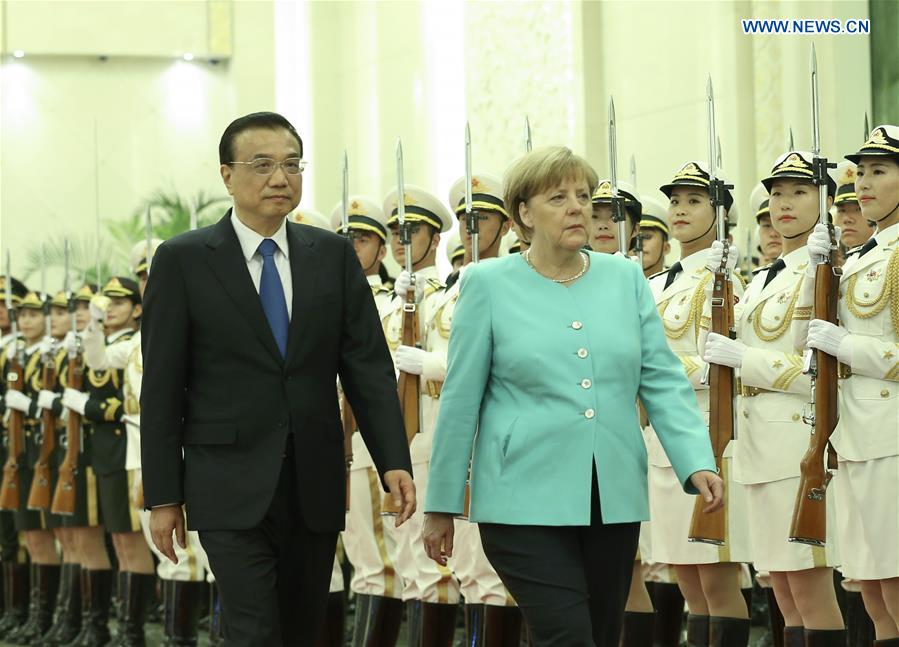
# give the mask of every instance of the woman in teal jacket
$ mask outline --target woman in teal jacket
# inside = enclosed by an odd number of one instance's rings
[[[703,495],[709,511],[721,507],[722,483],[716,473],[707,430],[680,362],[669,350],[651,293],[638,265],[626,258],[585,252],[597,176],[590,165],[563,146],[533,151],[516,162],[506,175],[505,206],[531,241],[530,251],[475,265],[465,273],[450,340],[448,370],[432,453],[423,538],[429,556],[443,564],[452,556],[453,516],[462,513],[470,465],[470,520],[478,522],[486,554],[523,611],[537,645],[617,645],[641,520],[648,519],[647,458],[636,406],[639,396],[686,491]]]

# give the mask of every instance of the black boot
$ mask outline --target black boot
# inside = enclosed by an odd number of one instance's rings
[[[654,619],[653,636],[653,644],[657,647],[678,647],[681,643],[681,639],[685,604],[683,596],[677,584],[656,582],[647,585],[656,611]]]
[[[784,647],[805,647],[805,629],[801,626],[785,626],[783,632],[783,643]]]
[[[356,594],[356,607],[352,640],[353,647],[391,647],[397,643],[402,619],[403,604],[400,599],[369,595]],[[329,609],[328,623],[335,626],[334,633],[343,634],[336,629],[337,619],[331,617],[332,612],[336,614],[336,610]],[[320,640],[316,645],[342,645],[343,641],[327,643]],[[409,623],[411,633],[413,621],[410,616]]]
[[[486,609],[484,604],[466,604],[463,606],[464,612],[464,620],[466,640],[465,647],[480,647],[485,645],[486,621]]]
[[[198,623],[200,606],[206,591],[206,586],[204,582],[163,580],[163,599],[164,609],[163,616],[164,630],[166,638],[165,647],[193,647],[197,645],[198,637]]]
[[[710,620],[709,616],[688,614],[687,621],[687,647],[709,647],[710,627]]]
[[[847,642],[847,635],[845,629],[835,630],[817,630],[805,629],[805,647],[845,647]]]
[[[0,622],[0,637],[5,637],[24,623],[28,615],[29,595],[29,567],[25,564],[8,563],[4,562],[2,566],[4,583],[4,601],[6,606],[3,618]]]
[[[861,592],[846,591],[846,615],[847,643],[848,647],[871,647],[875,639],[874,626],[865,608]]]
[[[54,607],[59,587],[60,577],[60,565],[32,565],[32,574],[29,619],[18,631],[12,632],[6,637],[6,641],[16,644],[29,645],[39,640],[51,627],[53,618]]]
[[[341,647],[344,645],[345,624],[345,598],[343,590],[329,593],[324,622],[314,643],[315,647],[330,647],[334,646]]]
[[[774,647],[785,647],[785,634],[784,632],[785,622],[776,599],[775,593],[773,588],[766,588],[765,593],[767,600],[767,608],[769,625],[772,636]]]
[[[218,647],[224,644],[223,605],[222,607],[221,596],[217,585],[213,583],[210,589],[210,612],[209,629],[210,647]]]
[[[410,647],[422,647],[421,639],[423,604],[421,600],[412,600],[407,603],[407,642]],[[353,647],[361,647],[354,640]],[[358,617],[359,610],[358,601],[356,613]]]
[[[120,575],[119,582],[119,594],[121,614],[118,626],[118,636],[114,644],[123,647],[145,647],[145,641],[144,626],[148,609],[154,597],[155,584],[156,578],[155,574],[143,574],[131,572],[125,572]]]
[[[621,647],[653,647],[653,629],[655,616],[655,612],[625,612],[620,640]]]
[[[749,619],[744,619],[724,617],[711,617],[709,627],[709,647],[748,647],[750,628],[750,623]]]
[[[26,644],[30,641],[22,638],[33,634],[35,630],[37,621],[38,589],[37,565],[32,562],[29,566],[29,580],[27,613],[24,622],[6,634],[4,640],[9,643],[16,644]]]
[[[31,643],[36,647],[56,647],[61,644],[69,642],[77,635],[81,625],[80,564],[64,563],[61,568],[60,581],[56,603],[56,615],[54,623],[46,633],[37,642]]]
[[[457,610],[458,604],[427,603],[423,602],[422,606],[420,643],[421,647],[452,647],[454,640]],[[410,636],[410,645],[418,644],[412,642],[414,637]]]
[[[520,610],[517,606],[507,606],[485,605],[485,620],[484,643],[485,647],[519,647],[521,634],[522,616]]]
[[[82,629],[71,642],[64,645],[64,647],[105,647],[110,641],[110,634],[108,626],[110,605],[112,589],[112,570],[82,570]]]

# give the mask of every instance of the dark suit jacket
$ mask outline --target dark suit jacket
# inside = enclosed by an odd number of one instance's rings
[[[230,220],[230,210],[217,224],[175,237],[160,246],[153,259],[143,306],[142,343],[144,370],[141,397],[141,441],[145,506],[185,502],[189,528],[201,530],[247,529],[256,526],[265,515],[277,485],[288,433],[294,433],[299,499],[306,526],[317,532],[343,529],[345,514],[345,476],[343,441],[336,387],[338,374],[379,473],[394,469],[412,470],[396,389],[395,374],[371,292],[351,245],[335,233],[287,222],[293,296],[286,361],[279,353]]]

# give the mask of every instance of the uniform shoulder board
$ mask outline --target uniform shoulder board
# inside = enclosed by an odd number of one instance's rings
[[[427,285],[433,289],[434,291],[438,291],[444,288],[446,286],[442,282],[437,279],[429,278],[427,281]]]
[[[861,251],[863,245],[858,245],[846,251],[845,256],[847,258],[850,256],[857,254]]]
[[[377,287],[377,294],[380,294],[389,293],[393,291],[393,285],[391,284],[389,285],[383,284]]]
[[[771,268],[772,264],[768,264],[757,268],[751,271],[752,275],[756,275]]]
[[[647,280],[651,280],[662,275],[667,274],[670,268],[666,268],[662,270],[647,277]]]

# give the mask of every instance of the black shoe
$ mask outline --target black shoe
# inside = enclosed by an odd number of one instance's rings
[[[202,600],[206,591],[205,582],[163,580],[163,625],[166,638],[165,647],[193,647],[197,645],[199,612]]]
[[[711,617],[709,625],[709,647],[748,647],[750,628],[750,623],[749,619],[744,619],[724,617]]]
[[[81,571],[82,628],[72,641],[63,645],[63,647],[105,647],[110,641],[110,634],[108,626],[110,605],[112,589],[112,570],[86,570]]]

